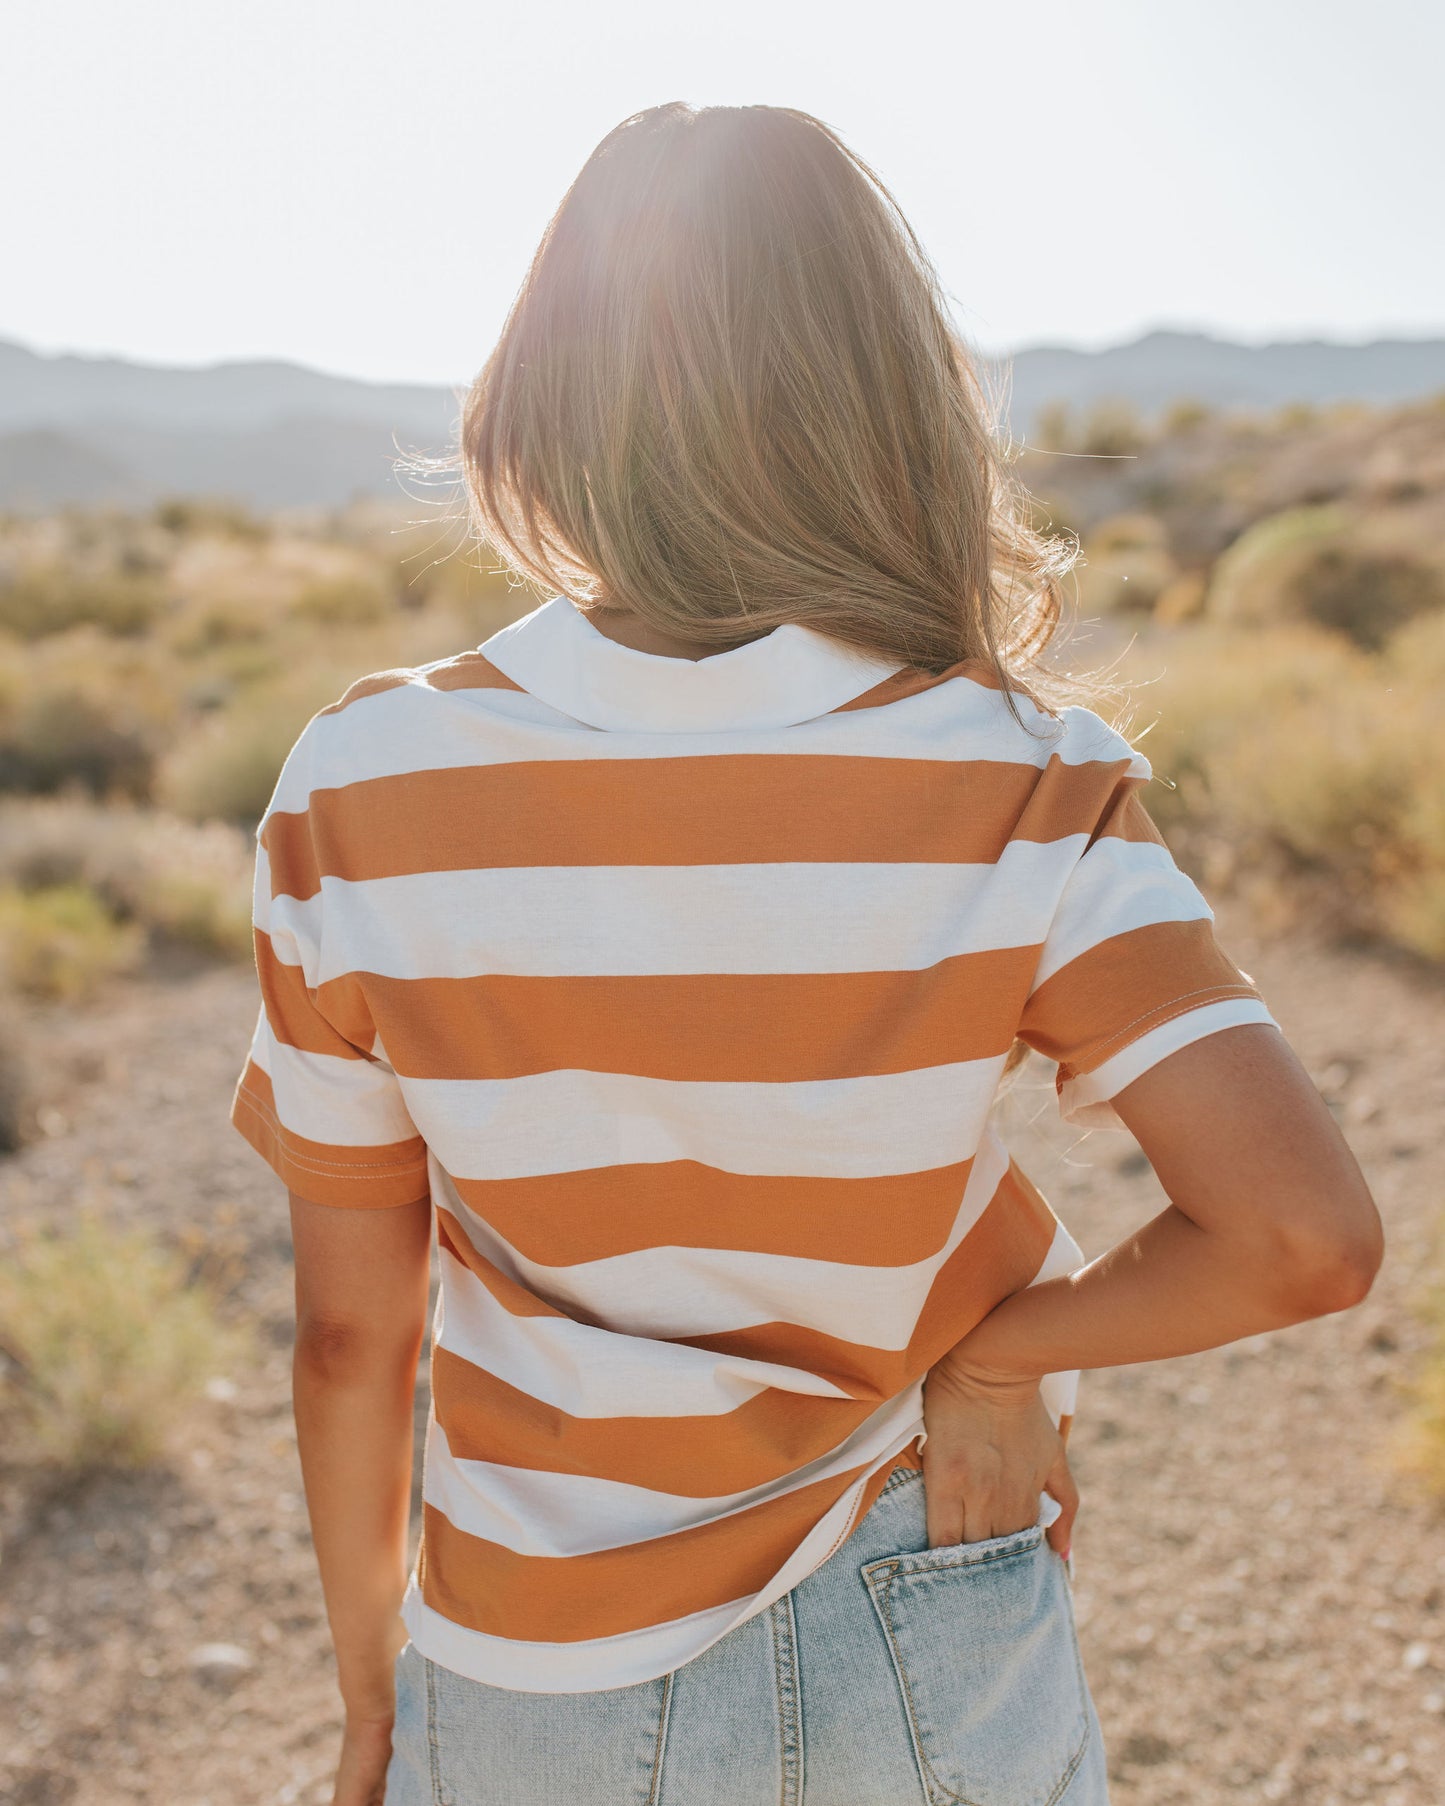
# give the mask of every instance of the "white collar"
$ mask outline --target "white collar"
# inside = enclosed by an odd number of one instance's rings
[[[800,624],[785,624],[736,649],[695,660],[646,653],[618,644],[600,632],[568,598],[557,596],[487,640],[477,650],[526,691],[582,723],[607,730],[675,732],[778,728],[817,718],[856,698],[900,668],[903,661],[880,660]]]

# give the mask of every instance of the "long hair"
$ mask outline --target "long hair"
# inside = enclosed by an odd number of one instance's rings
[[[658,631],[724,650],[791,621],[931,673],[984,659],[1005,689],[1047,699],[1071,684],[1038,663],[1061,619],[1062,584],[1078,555],[1078,543],[1037,531],[1029,494],[1013,479],[976,363],[949,319],[936,272],[886,186],[828,126],[803,111],[765,106],[695,108],[671,102],[625,119],[592,152],[548,225],[496,346],[464,403],[460,452],[475,530],[522,577],[581,606],[621,605]]]

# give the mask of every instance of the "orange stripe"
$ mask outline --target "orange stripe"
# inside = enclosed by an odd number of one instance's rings
[[[326,715],[338,713],[360,700],[411,684],[417,687],[448,691],[467,689],[501,689],[517,691],[522,688],[478,652],[467,651],[424,673],[417,668],[400,667],[364,676],[354,681],[337,701],[316,712]]]
[[[880,706],[925,692],[957,678],[965,678],[993,691],[1000,691],[1002,686],[992,665],[983,658],[965,658],[936,673],[906,666],[831,712],[839,713]]]
[[[268,1023],[277,1040],[299,1050],[354,1060],[372,1057],[363,1053],[360,1043],[370,1048],[376,1033],[367,1020],[356,988],[321,987],[329,993],[324,1007],[308,986],[302,969],[278,959],[269,934],[258,928],[253,930],[256,965]],[[334,1011],[340,1005],[351,1030],[358,1031],[355,1043],[329,1021],[322,1009]]]
[[[988,1206],[936,1275],[907,1346],[901,1350],[872,1347],[785,1322],[771,1322],[738,1330],[673,1340],[713,1352],[782,1364],[819,1374],[855,1397],[880,1403],[892,1397],[925,1372],[1005,1297],[1027,1285],[1040,1269],[1058,1225],[1046,1201],[1012,1162]]]
[[[1113,838],[1135,843],[1147,842],[1165,846],[1164,837],[1149,814],[1140,794],[1150,779],[1124,777],[1120,779],[1114,798],[1090,838],[1089,847],[1102,838]]]
[[[492,1636],[565,1643],[617,1635],[681,1618],[758,1592],[779,1571],[803,1539],[859,1477],[861,1466],[704,1525],[619,1548],[561,1558],[522,1555],[455,1528],[436,1507],[424,1506],[421,1588],[426,1604],[459,1624]],[[886,1483],[888,1462],[870,1478],[854,1523]]]
[[[814,1258],[824,1249],[828,1259],[858,1265],[906,1265],[925,1258],[941,1246],[958,1211],[972,1163],[968,1161],[903,1175],[845,1179],[737,1174],[689,1160],[611,1166],[511,1179],[452,1179],[461,1200],[525,1258],[564,1266],[656,1247],[685,1246]]]
[[[1154,1026],[1202,1005],[1237,997],[1258,997],[1259,993],[1217,945],[1208,918],[1148,924],[1110,937],[1076,958],[1040,985],[1026,1006],[1018,1035],[1037,1051],[1060,1064],[1063,1077],[1090,1071]]]
[[[417,674],[414,668],[400,667],[359,677],[349,686],[338,700],[317,711],[318,714],[327,715],[338,713],[356,701],[406,685],[415,680]]]
[[[354,1147],[312,1141],[286,1128],[277,1117],[274,1092],[269,1076],[249,1058],[232,1099],[229,1120],[293,1191],[313,1202],[344,1207],[379,1208],[408,1204],[426,1195],[428,1188],[426,1145],[420,1136],[393,1143]]]
[[[447,691],[470,689],[507,690],[517,692],[523,688],[478,652],[467,652],[430,671],[425,679],[430,688]]]
[[[570,1314],[548,1303],[529,1288],[506,1274],[477,1250],[454,1215],[440,1204],[435,1211],[438,1247],[449,1252],[481,1282],[503,1308],[516,1317],[542,1316],[560,1318]],[[585,1321],[574,1310],[570,1315],[574,1321]]]
[[[315,790],[308,811],[272,813],[262,829],[275,895],[311,896],[323,874],[353,881],[422,872],[514,867],[828,862],[994,863],[1010,840],[1045,841],[1091,831],[1128,760],[1068,765],[1054,757],[1043,770],[1013,762],[738,754],[667,759],[530,762],[431,769]]]
[[[535,1470],[593,1477],[689,1497],[721,1497],[776,1482],[839,1446],[877,1407],[875,1401],[805,1397],[776,1388],[760,1392],[729,1413],[663,1417],[575,1417],[529,1395],[446,1348],[437,1347],[431,1356],[434,1406],[453,1457]]]
[[[438,1350],[432,1367],[437,1411],[455,1456],[560,1472],[578,1472],[692,1496],[716,1496],[771,1482],[837,1446],[868,1414],[916,1380],[1002,1299],[1034,1279],[1053,1239],[1057,1221],[1036,1189],[1016,1167],[1010,1167],[980,1219],[936,1275],[907,1348],[887,1351],[778,1322],[709,1336],[672,1339],[681,1344],[819,1373],[853,1395],[836,1401],[771,1388],[731,1413],[705,1416],[580,1419],[530,1398],[451,1350]],[[565,1315],[504,1275],[473,1248],[455,1217],[438,1209],[438,1236],[513,1315]]]
[[[317,989],[318,1006],[336,1021],[373,1022],[397,1073],[418,1079],[499,1080],[566,1068],[681,1081],[794,1082],[882,1075],[1006,1054],[1038,963],[1038,946],[956,955],[927,969],[878,972],[525,977],[500,975],[401,979],[370,973],[329,980]],[[303,1013],[297,1028],[311,1033]]]

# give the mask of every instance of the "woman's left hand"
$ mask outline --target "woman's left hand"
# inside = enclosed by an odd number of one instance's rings
[[[346,1721],[331,1806],[384,1806],[386,1775],[391,1752],[393,1718],[354,1718],[348,1714]]]
[[[1020,1378],[969,1366],[961,1343],[931,1369],[924,1383],[924,1420],[927,1433],[922,1450],[929,1547],[986,1539],[1030,1527],[1038,1521],[1040,1493],[1049,1493],[1062,1508],[1047,1532],[1047,1541],[1061,1555],[1068,1555],[1079,1496],[1069,1468],[1062,1439],[1042,1401],[1037,1378]]]

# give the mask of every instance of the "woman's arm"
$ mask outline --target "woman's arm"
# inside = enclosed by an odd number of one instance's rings
[[[352,1210],[311,1203],[291,1193],[297,1320],[292,1390],[302,1473],[346,1716],[346,1729],[335,1798],[338,1806],[363,1806],[380,1799],[393,1717],[393,1663],[406,1638],[398,1614],[406,1582],[415,1377],[425,1327],[430,1265],[430,1201],[424,1198],[400,1207]]]
[[[961,1521],[970,1540],[1034,1521],[1038,1490],[1061,1471],[1065,1511],[1051,1539],[1066,1548],[1074,1507],[1061,1446],[1042,1426],[1036,1385],[1043,1373],[1141,1362],[1189,1353],[1352,1306],[1368,1293],[1384,1249],[1379,1215],[1358,1167],[1321,1097],[1282,1035],[1266,1025],[1244,1025],[1212,1034],[1164,1059],[1115,1096],[1112,1103],[1155,1169],[1171,1205],[1136,1233],[1072,1275],[1027,1287],[1004,1300],[933,1368],[926,1386],[926,1483],[937,1490],[938,1542]]]

